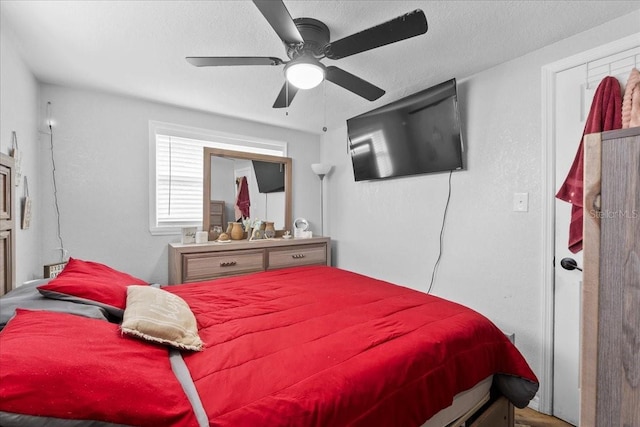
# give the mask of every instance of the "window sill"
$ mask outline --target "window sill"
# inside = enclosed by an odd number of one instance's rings
[[[182,227],[150,227],[149,231],[151,235],[155,236],[172,235],[181,235],[182,231]]]

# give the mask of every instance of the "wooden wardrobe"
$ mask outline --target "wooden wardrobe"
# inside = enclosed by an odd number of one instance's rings
[[[0,295],[3,295],[15,287],[15,228],[16,222],[14,216],[14,199],[15,189],[14,161],[12,157],[0,153],[0,261]]]
[[[585,136],[584,215],[584,269],[581,330],[581,392],[580,427],[613,427],[640,426],[640,127],[589,135]]]

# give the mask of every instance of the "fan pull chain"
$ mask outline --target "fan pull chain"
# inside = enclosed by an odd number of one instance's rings
[[[326,96],[326,79],[322,81],[323,87],[323,108],[324,112],[323,119],[323,129],[322,127],[323,132],[327,132],[326,118],[327,114],[326,103],[327,105]]]

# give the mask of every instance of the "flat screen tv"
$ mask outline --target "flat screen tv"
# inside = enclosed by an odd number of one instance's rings
[[[371,111],[347,120],[348,135],[355,180],[361,181],[458,170],[463,170],[463,143],[458,109],[456,80],[452,79]]]
[[[283,164],[254,160],[252,161],[257,183],[259,193],[263,193],[284,192],[284,168]]]

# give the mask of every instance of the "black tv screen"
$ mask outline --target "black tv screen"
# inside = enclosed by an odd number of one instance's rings
[[[384,106],[347,120],[348,135],[355,180],[360,181],[457,170],[463,169],[463,145],[457,101],[456,79],[452,79]]]
[[[260,193],[284,192],[284,164],[254,160],[252,161],[257,183],[258,189]]]

